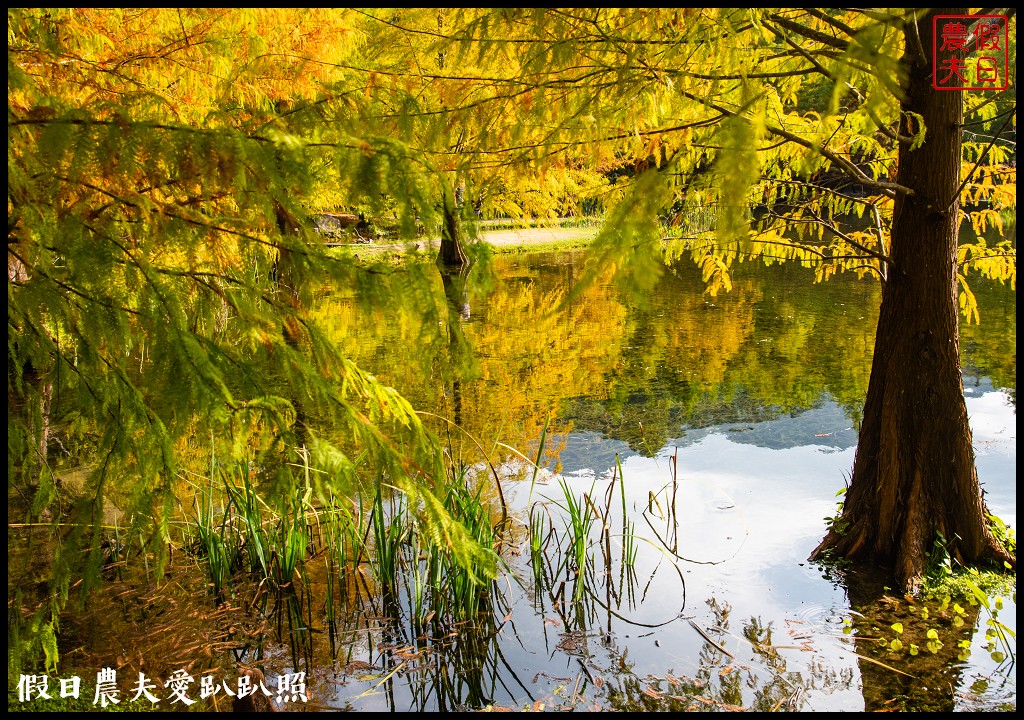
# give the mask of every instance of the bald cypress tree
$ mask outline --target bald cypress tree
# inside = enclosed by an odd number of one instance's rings
[[[979,311],[968,282],[971,273],[1014,284],[1015,251],[1010,240],[991,246],[981,237],[987,228],[1000,227],[1016,203],[1012,144],[999,133],[1012,126],[1016,106],[1006,96],[934,90],[931,75],[933,18],[968,11],[765,9],[599,9],[466,12],[464,25],[449,40],[469,58],[492,57],[487,97],[474,100],[475,107],[517,100],[518,134],[479,154],[481,164],[499,151],[509,165],[527,155],[530,165],[554,170],[572,162],[605,168],[609,183],[599,192],[610,213],[591,253],[597,268],[616,267],[619,284],[647,288],[662,270],[662,261],[688,256],[701,268],[710,294],[730,289],[730,269],[736,261],[797,262],[815,269],[818,280],[852,272],[884,284],[872,369],[852,478],[840,519],[812,555],[859,560],[890,567],[899,586],[913,591],[922,576],[927,554],[938,543],[961,563],[1016,563],[992,534],[977,478],[960,372],[959,318],[977,319]],[[713,213],[713,229],[692,226],[689,215]],[[978,240],[958,244],[962,224],[970,226]],[[963,130],[986,127],[985,138]]]

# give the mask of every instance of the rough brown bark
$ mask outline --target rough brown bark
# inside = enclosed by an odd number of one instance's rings
[[[913,190],[913,195],[900,195],[895,202],[888,276],[883,289],[872,368],[851,483],[844,502],[841,530],[833,527],[812,554],[811,559],[831,556],[876,563],[892,568],[900,588],[914,591],[925,569],[926,555],[942,537],[952,557],[966,564],[992,559],[1014,562],[991,535],[977,477],[960,367],[956,268],[959,204],[954,197],[960,185],[962,92],[933,90],[931,72],[932,14],[963,13],[967,11],[934,10],[906,29],[905,98],[901,104],[904,134],[912,135],[919,115],[927,129],[924,143],[914,151],[904,142],[899,149],[897,183]]]
[[[443,219],[442,223],[440,247],[437,262],[444,268],[461,268],[470,264],[470,258],[464,247],[464,235],[453,193],[447,188],[444,195]]]

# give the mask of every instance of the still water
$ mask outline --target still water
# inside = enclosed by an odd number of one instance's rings
[[[412,617],[413,586],[405,580],[386,598],[370,562],[331,595],[338,622],[330,624],[325,571],[332,561],[316,539],[301,591],[273,599],[262,587],[234,587],[226,603],[214,604],[199,559],[177,559],[172,579],[159,585],[109,583],[106,602],[94,600],[61,627],[71,650],[62,660],[74,668],[116,667],[161,677],[183,668],[231,681],[240,662],[260,667],[271,684],[284,673],[307,672],[305,709],[430,712],[475,709],[850,711],[873,710],[1015,710],[1015,641],[985,647],[989,610],[908,601],[882,592],[885,580],[808,563],[806,559],[822,537],[852,466],[860,408],[867,389],[879,293],[876,281],[841,276],[821,286],[800,266],[740,265],[731,292],[709,297],[697,269],[681,263],[638,297],[606,276],[579,290],[583,253],[498,255],[464,277],[442,278],[431,262],[363,269],[321,300],[316,319],[349,357],[407,396],[442,440],[454,466],[465,463],[491,505],[498,507],[497,476],[512,522],[499,577],[484,594],[485,612],[463,622]],[[964,380],[979,472],[990,511],[1016,527],[1016,291],[973,281],[983,322],[962,328]],[[1007,627],[1016,629],[1015,592],[991,612]],[[421,563],[418,547],[404,547],[406,568]],[[213,710],[232,701],[214,695]]]
[[[709,298],[697,270],[682,263],[639,298],[605,278],[570,297],[583,268],[583,254],[500,255],[467,277],[442,280],[432,264],[360,274],[350,290],[326,298],[319,318],[355,361],[404,393],[416,407],[449,419],[461,428],[450,441],[453,456],[469,446],[489,448],[521,537],[505,555],[510,570],[496,585],[493,615],[441,638],[419,635],[385,618],[361,618],[331,651],[323,640],[310,653],[310,690],[319,705],[364,710],[447,710],[488,706],[593,709],[913,710],[1012,709],[1016,704],[1015,667],[983,650],[986,611],[966,613],[977,629],[969,658],[949,649],[972,635],[969,627],[948,637],[945,651],[918,655],[878,650],[878,637],[893,638],[893,631],[870,620],[849,579],[805,560],[823,534],[852,466],[860,404],[866,392],[880,289],[875,281],[844,276],[816,286],[809,272],[794,266],[740,265],[732,292]],[[974,281],[983,323],[963,328],[964,378],[980,476],[990,511],[1016,527],[1015,291]],[[566,495],[574,496],[601,521],[591,528],[581,580],[558,559],[570,536]],[[531,520],[538,522],[554,558],[535,573],[529,553]],[[1005,598],[997,620],[1016,629],[1015,597]],[[541,472],[528,467],[540,451]]]

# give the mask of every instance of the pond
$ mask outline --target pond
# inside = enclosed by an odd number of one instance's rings
[[[442,711],[477,709],[861,711],[1015,709],[1015,642],[988,644],[989,614],[1015,629],[1015,592],[1002,595],[999,608],[946,607],[887,596],[886,614],[876,616],[880,580],[807,562],[822,537],[852,468],[860,406],[866,393],[880,292],[876,281],[842,276],[816,286],[809,271],[796,266],[739,265],[731,292],[709,297],[697,269],[681,262],[639,298],[604,277],[572,295],[585,266],[583,253],[499,254],[464,278],[442,279],[432,264],[367,270],[325,298],[315,314],[354,361],[403,393],[445,439],[452,459],[473,458],[467,474],[489,481],[484,492],[495,503],[495,476],[514,529],[502,555],[507,564],[474,619],[441,627],[415,618],[416,588],[401,586],[384,599],[371,581],[349,595],[349,610],[330,624],[322,587],[325,561],[309,561],[310,594],[279,604],[260,628],[268,634],[257,653],[235,658],[261,665],[266,676],[307,671],[307,707],[383,711]],[[981,481],[991,513],[1016,527],[1015,290],[976,282],[982,324],[962,327],[964,379]],[[92,628],[76,627],[81,642],[120,632],[94,615]],[[892,649],[900,635],[920,653]],[[478,464],[480,448],[491,458],[491,466]],[[932,629],[942,633],[928,649]]]
[[[393,709],[444,709],[472,701],[518,707],[540,700],[551,707],[580,701],[608,707],[665,707],[695,683],[708,686],[705,696],[723,704],[768,710],[780,700],[799,710],[861,709],[865,703],[857,644],[842,633],[851,606],[845,588],[805,559],[819,540],[852,464],[859,405],[866,392],[879,294],[877,283],[850,277],[815,286],[798,266],[740,266],[732,292],[708,298],[697,270],[681,263],[641,299],[600,281],[556,313],[582,269],[582,254],[496,256],[490,277],[456,290],[455,303],[425,311],[420,294],[402,290],[403,276],[390,278],[391,297],[418,299],[383,308],[373,287],[334,296],[326,306],[351,354],[421,407],[451,418],[485,446],[498,440],[536,453],[538,431],[548,423],[542,464],[551,472],[516,480],[515,468],[507,468],[506,499],[527,525],[531,503],[542,502],[549,525],[564,529],[565,490],[603,505],[610,493],[607,544],[622,546],[622,504],[636,534],[632,586],[622,590],[617,570],[597,580],[599,594],[570,611],[557,605],[557,575],[512,594],[505,626],[496,634],[492,675],[475,688],[451,666],[453,686],[463,685],[463,696],[424,699],[416,671],[389,681],[389,692],[351,700],[377,683],[349,677],[330,702]],[[1015,527],[1015,293],[999,288],[979,288],[985,321],[964,328],[965,378],[981,476],[991,511]],[[967,664],[948,669],[948,707],[971,703],[962,690],[1001,673],[978,649]],[[983,702],[1015,699],[1015,690],[1004,687]],[[1014,605],[1008,601],[999,618],[1013,627]],[[690,620],[714,636],[722,649],[709,644]],[[383,668],[396,666],[380,656],[368,659]]]

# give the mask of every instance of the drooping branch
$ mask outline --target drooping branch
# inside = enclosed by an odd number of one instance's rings
[[[815,223],[817,223],[859,250],[887,265],[892,263],[891,258],[883,253],[871,249],[858,242],[842,231],[833,223],[823,218],[812,210],[809,210]]]
[[[807,61],[811,63],[815,70],[830,80],[834,82],[836,81],[835,75],[824,66],[806,50],[796,43],[784,33],[776,28],[770,23],[765,23],[765,26],[777,36],[783,40],[796,52]]]
[[[969,173],[964,177],[959,186],[950,199],[947,208],[947,212],[957,202],[961,194],[994,145],[999,139],[1003,131],[1007,126],[1010,120],[1015,117],[1015,113],[1009,113],[993,138],[988,143]]]
[[[854,29],[840,20],[827,14],[824,10],[809,7],[805,9],[807,13],[813,16],[839,30],[852,38],[857,33]]]
[[[813,151],[821,154],[862,185],[876,189],[890,198],[895,198],[897,193],[908,195],[914,195],[913,190],[897,183],[876,180],[868,176],[853,163],[829,149],[823,144],[816,144],[783,128],[774,126],[765,122],[764,127],[769,132]],[[733,111],[687,91],[681,89],[680,94],[730,117],[745,117],[741,112]]]
[[[819,31],[809,28],[778,13],[772,13],[768,15],[773,21],[785,28],[807,39],[812,40],[844,52],[849,49],[849,43]]]

